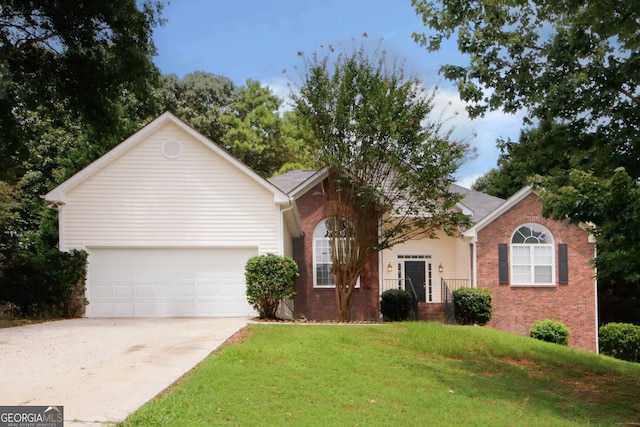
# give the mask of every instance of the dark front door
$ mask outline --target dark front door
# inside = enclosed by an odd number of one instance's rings
[[[426,296],[425,287],[426,289],[425,261],[406,261],[405,262],[405,271],[406,287],[411,293],[415,292],[418,302],[426,302]],[[413,286],[413,291],[411,288],[411,283]]]

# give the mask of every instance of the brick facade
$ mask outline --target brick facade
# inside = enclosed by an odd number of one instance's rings
[[[293,241],[293,256],[299,265],[300,275],[296,284],[296,296],[294,304],[294,318],[303,316],[311,320],[338,320],[338,312],[334,288],[313,288],[313,233],[316,226],[326,217],[323,198],[320,194],[319,184],[297,199],[297,204],[304,236]],[[360,288],[354,290],[351,316],[351,320],[371,320],[379,318],[379,303],[378,256],[374,253],[368,261],[363,274],[360,278]]]
[[[488,287],[493,293],[494,311],[493,318],[487,325],[505,331],[528,336],[530,328],[535,321],[548,318],[562,322],[570,328],[569,345],[576,348],[595,352],[597,348],[596,297],[594,270],[591,261],[594,256],[594,244],[589,243],[587,232],[565,221],[561,222],[543,218],[541,214],[542,201],[532,192],[509,210],[479,231],[477,241],[477,261],[478,287]],[[498,274],[498,243],[505,243],[510,246],[512,233],[525,223],[536,223],[544,226],[552,233],[555,245],[556,267],[556,283],[558,283],[558,257],[557,244],[564,243],[568,244],[569,276],[568,284],[542,287],[536,286],[500,285]],[[509,250],[509,262],[512,255]]]

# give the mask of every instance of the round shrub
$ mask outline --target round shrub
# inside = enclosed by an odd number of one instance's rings
[[[599,347],[601,353],[615,358],[632,362],[640,362],[640,326],[626,323],[609,323],[599,328]]]
[[[298,266],[292,258],[285,256],[280,256],[273,254],[265,254],[267,255],[256,256],[249,259],[246,265],[245,277],[247,286],[246,293],[249,302],[263,319],[277,319],[276,312],[281,301],[295,297],[295,280],[299,275]]]
[[[411,319],[413,314],[413,295],[408,291],[400,289],[391,289],[385,291],[381,294],[380,307],[381,312],[385,321],[403,321]]]
[[[482,325],[486,324],[492,318],[492,296],[490,290],[486,288],[465,288],[456,289],[452,292],[454,305],[455,319],[458,324],[469,325],[473,324]]]
[[[561,322],[547,319],[537,321],[533,324],[530,330],[530,337],[543,341],[564,345],[568,345],[568,340],[570,329]]]

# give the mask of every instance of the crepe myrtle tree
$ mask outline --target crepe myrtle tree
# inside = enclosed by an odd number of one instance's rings
[[[316,51],[309,55],[299,52],[305,64],[300,81],[292,81],[293,89],[291,96],[295,110],[313,137],[312,146],[318,168],[326,168],[328,176],[321,188],[327,216],[327,236],[330,240],[332,267],[339,321],[350,321],[353,291],[370,254],[418,237],[434,238],[440,230],[450,235],[458,233],[459,226],[467,224],[469,218],[453,209],[460,197],[448,191],[454,173],[471,151],[468,144],[449,141],[450,132],[444,132],[441,118],[432,119],[435,91],[428,91],[417,78],[405,74],[403,67],[395,61],[389,61],[380,46],[369,52],[364,45],[338,54],[331,45],[325,53]]]

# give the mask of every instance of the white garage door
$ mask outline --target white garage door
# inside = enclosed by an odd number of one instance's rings
[[[86,312],[87,317],[217,317],[252,316],[257,314],[246,301],[244,271],[247,260],[257,254],[257,249],[237,248],[171,249],[121,248],[89,250],[89,263],[86,295],[89,301]]]

